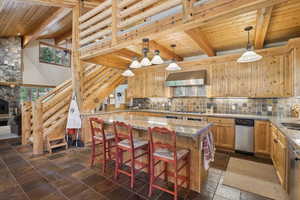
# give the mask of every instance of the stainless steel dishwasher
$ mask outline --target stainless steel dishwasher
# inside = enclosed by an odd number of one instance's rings
[[[299,200],[300,198],[300,151],[295,148],[292,144],[289,144],[289,160],[288,186],[289,196],[290,200]]]
[[[254,120],[250,119],[235,119],[235,151],[243,153],[253,154],[254,152]]]

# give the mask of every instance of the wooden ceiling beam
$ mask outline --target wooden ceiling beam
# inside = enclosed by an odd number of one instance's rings
[[[101,56],[89,59],[87,62],[98,64],[108,67],[124,70],[125,69],[127,69],[130,63],[129,61],[125,60],[113,55],[104,55],[102,56]]]
[[[78,1],[79,0],[16,0],[14,1],[27,2],[34,3],[36,4],[48,6],[60,7],[71,8],[77,5]],[[93,1],[84,1],[83,7],[88,8],[94,8],[100,4],[100,0],[99,2]]]
[[[174,59],[178,61],[182,61],[183,59],[182,57],[178,55],[174,52],[163,46],[159,44],[155,41],[154,40],[150,40],[149,45],[151,50],[159,50],[160,52],[160,56],[165,59],[170,59],[168,60]]]
[[[23,41],[23,47],[24,47],[30,43],[32,41],[37,39],[43,31],[55,24],[69,14],[72,10],[73,9],[65,8],[59,8],[50,16],[44,21],[35,29],[28,35],[25,35]]]
[[[196,29],[193,29],[185,31],[185,32],[193,41],[197,43],[197,44],[201,49],[203,52],[209,56],[216,56],[216,52],[215,51],[212,47],[204,33],[198,28],[194,28]]]
[[[55,43],[55,44],[59,44],[63,41],[67,40],[71,40],[72,38],[72,29],[69,30],[55,38],[54,37]]]
[[[141,57],[141,54],[137,53],[134,51],[124,48],[125,49],[122,49],[113,53],[113,55],[114,55],[125,58],[130,60],[134,57]]]
[[[255,33],[255,37],[254,41],[255,49],[259,49],[263,48],[265,39],[268,31],[269,25],[270,24],[273,7],[274,6],[269,6],[271,7],[262,8],[258,10],[257,11],[256,22]]]

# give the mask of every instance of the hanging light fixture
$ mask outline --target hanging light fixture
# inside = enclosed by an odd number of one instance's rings
[[[152,64],[147,56],[147,55],[149,51],[149,40],[148,38],[144,38],[143,41],[143,47],[142,52],[144,57],[143,58],[141,61],[141,65],[144,66],[148,66],[152,65]]]
[[[142,66],[140,62],[139,62],[137,57],[133,57],[132,62],[129,67],[132,68],[140,68]]]
[[[134,73],[129,69],[125,70],[122,74],[122,76],[129,77],[135,76],[134,75]]]
[[[152,64],[156,64],[157,65],[165,63],[164,62],[162,58],[160,56],[160,51],[159,50],[155,50],[154,53],[155,54],[151,61]]]
[[[171,62],[167,67],[166,70],[171,71],[176,71],[181,70],[181,68],[176,62],[175,58],[173,58]],[[173,48],[173,52],[175,52],[175,48],[176,46],[177,45],[173,44],[170,46]]]
[[[242,63],[254,62],[259,60],[262,59],[262,56],[258,54],[252,50],[251,51],[250,36],[250,31],[254,28],[251,26],[249,26],[244,29],[244,30],[248,32],[248,37],[247,48],[246,46],[247,51],[244,53],[242,55],[237,61],[237,62]]]

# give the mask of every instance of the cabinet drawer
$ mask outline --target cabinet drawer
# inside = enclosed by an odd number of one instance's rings
[[[221,118],[209,117],[208,116],[207,121],[213,123],[228,124],[234,124],[234,119],[228,118]]]

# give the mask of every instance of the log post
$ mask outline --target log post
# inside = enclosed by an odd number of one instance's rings
[[[35,155],[39,155],[43,154],[44,149],[44,145],[43,128],[43,110],[42,103],[40,100],[36,100],[33,105],[33,154]]]
[[[31,109],[32,111],[31,105],[32,107],[31,102],[24,102],[22,105],[22,145],[24,145],[28,144],[28,140],[30,136],[31,132]]]
[[[73,16],[72,27],[72,67],[71,65],[72,73],[72,86],[77,98],[77,101],[80,111],[82,107],[83,97],[83,79],[84,81],[83,67],[80,60],[80,54],[79,50],[80,46],[79,25],[79,19],[81,11],[81,3],[78,3],[77,5],[73,7],[72,12]]]
[[[119,0],[112,0],[112,46],[116,45],[117,44],[117,40],[118,26],[118,22],[119,10],[118,6]]]

